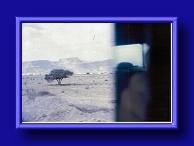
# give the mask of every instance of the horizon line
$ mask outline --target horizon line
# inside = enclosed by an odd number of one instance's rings
[[[112,58],[101,60],[94,60],[96,61],[88,60],[83,60],[78,57],[69,57],[67,58],[61,58],[58,60],[52,60],[46,59],[38,60],[24,61],[21,62],[27,62],[40,61],[47,61],[56,62],[64,59],[68,59],[77,58],[82,61],[94,62],[99,61],[112,60],[116,60]]]

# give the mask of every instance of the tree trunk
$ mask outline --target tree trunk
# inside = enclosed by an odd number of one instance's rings
[[[56,79],[59,85],[61,84],[61,83],[60,79]]]
[[[61,83],[62,79],[56,79],[59,85],[61,85]]]

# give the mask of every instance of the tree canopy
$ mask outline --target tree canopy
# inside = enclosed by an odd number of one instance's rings
[[[73,75],[73,72],[67,70],[59,69],[53,69],[49,74],[45,74],[45,78],[44,79],[48,81],[46,82],[50,82],[54,80],[57,80],[58,84],[60,85],[63,78],[70,78],[68,77]]]

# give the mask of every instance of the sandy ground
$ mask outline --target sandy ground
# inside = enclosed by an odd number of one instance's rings
[[[56,80],[50,83],[44,80],[44,76],[22,76],[22,117],[23,121],[28,122],[114,122],[115,112],[115,91],[114,87],[115,85],[114,74],[100,74],[98,75],[74,75],[69,78],[62,80],[62,86],[57,85],[57,81]]]

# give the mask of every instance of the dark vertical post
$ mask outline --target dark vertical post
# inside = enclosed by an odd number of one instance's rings
[[[142,44],[142,60],[143,68],[145,68],[145,59],[144,48],[144,44]]]

